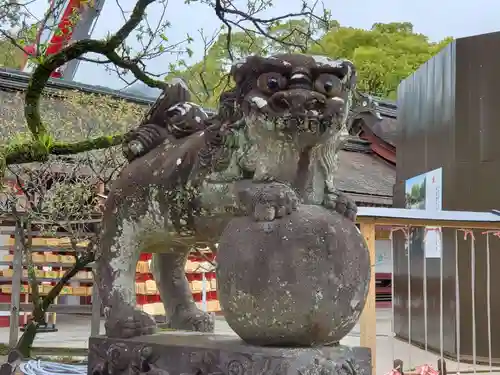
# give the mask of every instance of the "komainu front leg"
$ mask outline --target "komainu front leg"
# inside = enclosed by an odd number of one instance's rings
[[[144,226],[144,206],[133,202],[144,202],[145,198],[140,196],[132,202],[127,199],[122,199],[113,192],[108,196],[107,209],[103,217],[100,252],[97,258],[97,266],[95,274],[96,285],[99,289],[100,296],[104,307],[106,336],[111,337],[119,337],[126,338],[150,334],[156,330],[156,324],[153,318],[146,313],[136,308],[135,281],[136,266],[140,252],[140,240]]]
[[[262,183],[258,183],[251,181],[247,181],[243,180],[236,183],[236,189],[238,193],[238,199],[244,210],[250,216],[257,221],[271,221],[289,215],[296,210],[299,200],[295,192],[286,184],[276,182]]]
[[[165,253],[154,254],[151,267],[160,295],[165,307],[166,316],[171,328],[179,330],[210,332],[214,332],[214,320],[211,314],[204,312],[197,307],[193,299],[191,290],[187,279],[185,275],[185,266],[189,252],[189,249],[181,247],[171,248],[171,252]]]
[[[327,208],[335,211],[349,219],[355,222],[356,218],[358,209],[356,204],[354,200],[347,195],[337,190],[327,194],[323,203],[323,206]]]

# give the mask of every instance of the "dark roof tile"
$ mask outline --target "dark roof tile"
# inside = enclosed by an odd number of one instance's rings
[[[338,176],[336,179],[336,185],[338,189],[347,193],[350,192],[369,195],[391,197],[393,196],[393,188],[396,172],[395,167],[382,160],[373,154],[346,151],[342,150],[339,155],[339,163]]]
[[[379,137],[393,146],[396,146],[398,134],[399,134],[399,128],[397,119],[388,117],[383,117],[383,119],[375,123],[372,130],[374,134]]]

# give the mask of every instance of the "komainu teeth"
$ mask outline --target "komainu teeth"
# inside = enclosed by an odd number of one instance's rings
[[[302,128],[306,130],[309,130],[309,119],[307,118],[305,118],[302,123]]]
[[[317,128],[318,122],[315,120],[311,120],[309,126],[310,131],[315,133],[316,131],[317,133]]]

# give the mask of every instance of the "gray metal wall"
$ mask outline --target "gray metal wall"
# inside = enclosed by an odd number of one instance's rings
[[[500,150],[497,143],[500,138],[500,104],[497,93],[500,86],[500,32],[467,38],[458,39],[400,84],[398,91],[398,118],[401,129],[398,141],[397,172],[394,201],[396,207],[404,207],[404,180],[437,168],[443,167],[443,210],[459,210],[486,211],[500,206],[499,186]],[[423,262],[427,261],[428,329],[428,343],[430,348],[439,351],[439,259],[425,259],[423,249],[411,248],[412,336],[417,344],[424,345],[423,274]],[[444,315],[444,351],[451,355],[456,355],[455,318],[455,232],[446,229],[443,233]],[[465,243],[461,232],[459,239],[459,251],[458,260],[461,292],[460,297],[461,355],[472,356],[471,286],[470,279],[471,266],[470,257],[470,246]],[[476,271],[476,309],[477,355],[488,358],[487,342],[485,276],[485,237],[478,231],[476,237],[477,258]],[[398,234],[394,263],[395,274],[396,332],[400,337],[408,337],[407,304],[408,297],[407,284],[408,266],[402,238]],[[500,338],[493,337],[493,356],[500,360]],[[492,250],[492,265],[500,264],[500,248],[497,244]],[[500,303],[494,302],[492,306],[492,317],[500,314]],[[500,330],[500,320],[493,320],[493,332]],[[500,280],[500,276],[493,275],[492,286]]]

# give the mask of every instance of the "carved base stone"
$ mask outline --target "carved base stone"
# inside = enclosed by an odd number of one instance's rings
[[[229,336],[210,333],[169,331],[156,334],[126,339],[107,338],[102,336],[89,338],[89,375],[243,375],[371,375],[371,356],[368,348],[342,346],[297,348],[267,347],[253,346],[245,343],[236,336]]]

